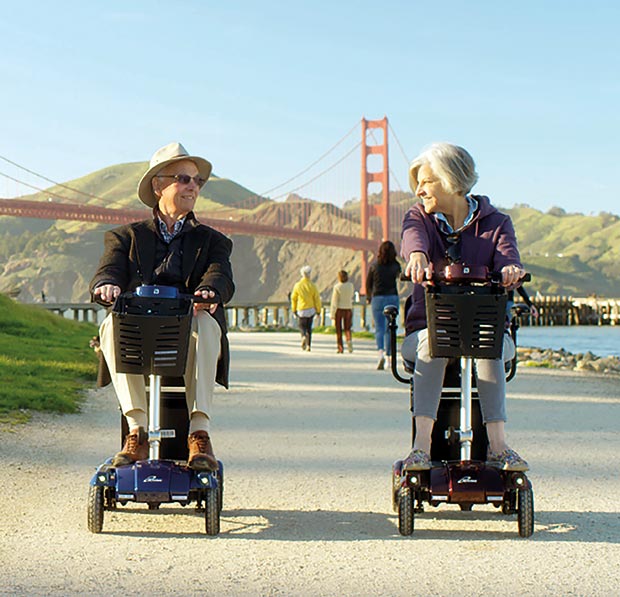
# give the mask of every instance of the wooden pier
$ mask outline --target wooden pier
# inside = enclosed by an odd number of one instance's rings
[[[584,298],[577,298],[561,296],[545,296],[531,299],[538,312],[537,318],[531,315],[522,315],[520,323],[525,326],[611,325],[620,325],[620,299]],[[227,321],[231,328],[251,328],[262,327],[279,328],[297,325],[292,315],[289,302],[263,302],[251,304],[231,304],[226,306]],[[81,321],[100,323],[105,315],[105,308],[95,303],[37,303],[42,307],[66,317]],[[370,306],[363,303],[357,303],[353,305],[355,329],[370,330],[373,324]],[[317,325],[330,325],[331,321],[328,315],[328,310],[325,306],[321,311]],[[404,298],[401,302],[399,329],[404,326]]]
[[[522,316],[521,325],[547,326],[560,325],[620,325],[620,299],[605,299],[593,297],[579,298],[560,296],[544,296],[531,299],[538,312],[537,319],[531,315]]]

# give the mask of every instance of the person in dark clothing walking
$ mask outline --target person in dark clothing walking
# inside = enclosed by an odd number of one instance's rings
[[[394,244],[390,241],[383,241],[379,247],[376,260],[371,264],[366,281],[366,300],[371,306],[375,327],[375,336],[376,344],[379,355],[377,369],[382,371],[385,367],[385,357],[390,355],[390,346],[386,319],[383,313],[384,308],[389,305],[399,308],[399,299],[397,287],[397,281],[401,272],[401,267],[396,258],[396,250]]]

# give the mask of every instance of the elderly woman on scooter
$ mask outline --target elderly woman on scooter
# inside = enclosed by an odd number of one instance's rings
[[[430,468],[430,450],[432,429],[437,415],[447,358],[430,358],[423,283],[434,270],[441,270],[447,263],[449,254],[452,260],[461,260],[468,265],[488,266],[489,270],[501,272],[503,286],[512,290],[526,273],[521,264],[513,226],[510,218],[493,207],[486,196],[469,194],[478,178],[473,159],[464,148],[447,143],[435,143],[415,158],[409,168],[410,186],[420,201],[407,212],[403,221],[401,253],[407,264],[405,272],[414,284],[411,304],[406,314],[406,336],[401,352],[404,359],[414,363],[414,401],[415,437],[412,451],[403,463],[407,470],[424,470]],[[506,420],[504,363],[514,356],[515,346],[510,336],[505,334],[503,359],[491,360],[479,359],[476,363],[479,399],[489,441],[488,461],[505,470],[528,471],[528,464],[506,444],[504,425]]]

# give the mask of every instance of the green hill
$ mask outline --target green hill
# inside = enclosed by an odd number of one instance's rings
[[[139,181],[148,167],[148,162],[135,162],[107,167],[80,178],[72,180],[59,186],[52,186],[45,191],[22,197],[29,200],[49,200],[74,203],[84,203],[92,205],[137,209],[146,207],[137,199],[136,190]],[[213,174],[201,190],[200,195],[211,202],[227,206],[243,202],[255,196],[251,191],[228,179],[220,178]]]
[[[523,261],[534,276],[532,287],[543,293],[585,296],[593,293],[603,296],[620,297],[620,217],[605,212],[592,217],[579,214],[569,214],[558,208],[553,208],[544,214],[528,206],[519,206],[505,211],[511,215],[517,234]]]
[[[514,223],[523,260],[534,277],[529,289],[545,294],[583,296],[594,294],[610,297],[620,297],[620,217],[604,212],[596,216],[567,213],[556,207],[544,213],[524,204],[503,210],[510,214]],[[19,298],[25,302],[37,301],[42,289],[50,299],[61,301],[87,301],[87,286],[102,251],[103,230],[112,227],[93,223],[9,218],[0,216],[0,292],[19,292]],[[235,301],[242,302],[284,300],[298,276],[299,267],[305,262],[313,264],[320,290],[328,299],[338,269],[347,269],[357,289],[362,286],[359,254],[349,250],[261,237],[236,236],[234,240],[233,267],[239,283]],[[217,217],[248,219],[274,225],[278,222],[303,222],[314,230],[344,234],[354,233],[345,216],[359,216],[359,201],[349,201],[342,210],[328,209],[327,205],[291,195],[286,202],[278,203],[262,199],[246,188],[232,181],[213,176],[202,190],[199,211]],[[140,203],[135,194],[137,183],[148,165],[144,161],[112,166],[24,198],[30,199],[86,203],[114,208],[142,208],[148,218],[148,209]],[[399,191],[391,193],[392,238],[398,241],[401,216],[414,199],[411,193]],[[370,220],[374,235],[380,236],[379,222]],[[370,196],[371,202],[379,200],[378,196]]]

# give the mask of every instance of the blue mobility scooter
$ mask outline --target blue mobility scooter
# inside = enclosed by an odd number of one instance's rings
[[[195,501],[198,512],[204,510],[206,535],[218,535],[220,528],[220,515],[223,498],[223,464],[218,460],[218,471],[194,471],[187,466],[188,450],[186,441],[189,422],[183,385],[183,379],[190,337],[193,302],[213,302],[193,295],[181,294],[175,287],[157,286],[140,286],[133,292],[124,293],[117,298],[112,309],[117,372],[148,376],[149,414],[148,440],[149,444],[149,459],[122,466],[112,466],[112,457],[99,466],[90,483],[88,502],[88,529],[94,533],[102,532],[105,511],[114,511],[130,502],[145,503],[150,510],[157,510],[162,503],[179,503],[183,507]],[[126,419],[122,416],[121,442],[127,431]]]
[[[430,470],[406,471],[401,460],[394,462],[392,473],[392,500],[394,509],[398,514],[399,534],[406,536],[413,534],[415,514],[423,512],[425,502],[434,507],[444,504],[454,504],[469,512],[475,504],[492,504],[507,515],[517,514],[518,532],[521,537],[530,537],[534,529],[534,502],[532,486],[525,473],[501,470],[486,461],[488,440],[482,419],[476,386],[474,359],[496,359],[501,357],[507,310],[510,312],[510,332],[515,342],[518,328],[517,316],[529,310],[521,305],[508,309],[509,295],[501,285],[501,275],[489,273],[485,267],[471,267],[453,263],[426,284],[426,307],[431,357],[449,357],[444,379],[440,403],[432,435]],[[398,309],[388,306],[385,311],[390,331],[392,375],[399,381],[410,386],[410,408],[413,413],[413,377],[402,377],[397,370],[396,337]],[[507,366],[507,380],[512,379],[516,372],[516,355]],[[415,421],[412,417],[412,443],[415,436]],[[414,367],[410,362],[405,368],[410,374]]]

